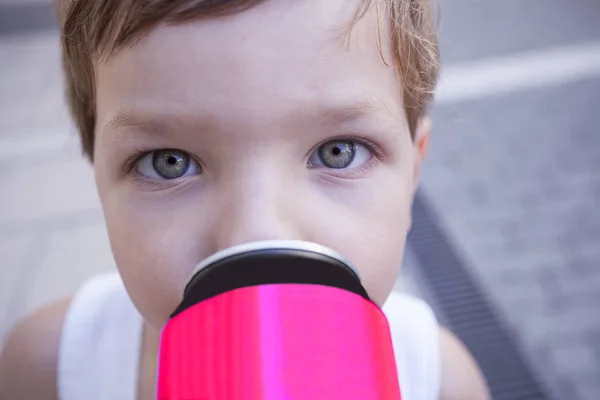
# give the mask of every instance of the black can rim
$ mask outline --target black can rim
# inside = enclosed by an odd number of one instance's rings
[[[199,272],[208,266],[228,258],[236,256],[243,253],[248,253],[256,251],[273,250],[287,250],[304,251],[321,254],[329,257],[344,264],[355,274],[359,281],[361,281],[360,275],[357,268],[347,259],[334,250],[325,246],[311,242],[306,241],[288,240],[269,240],[267,241],[260,241],[250,242],[230,247],[215,253],[206,258],[195,267],[186,283],[186,289]]]

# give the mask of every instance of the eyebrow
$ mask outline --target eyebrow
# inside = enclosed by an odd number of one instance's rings
[[[380,99],[372,98],[368,100],[350,102],[327,107],[321,113],[323,119],[331,122],[337,125],[341,125],[354,122],[366,118],[384,118],[388,120],[393,119],[396,113],[388,103]]]
[[[172,114],[168,116],[140,110],[130,109],[121,109],[106,123],[99,126],[98,133],[104,138],[103,145],[106,151],[113,149],[118,149],[121,145],[123,139],[132,140],[140,139],[142,136],[149,137],[156,139],[161,139],[165,137],[165,132],[172,130],[174,125],[185,124],[184,119],[176,114]]]
[[[135,132],[156,137],[164,137],[166,132],[173,131],[175,127],[199,127],[216,126],[215,121],[208,116],[203,116],[199,113],[193,116],[193,122],[185,115],[174,113],[165,114],[131,110],[121,110],[104,125],[102,129],[108,137],[108,143],[116,141],[121,136],[118,132]],[[317,109],[309,119],[336,127],[352,124],[362,120],[377,120],[378,125],[384,122],[384,126],[395,125],[400,121],[394,121],[398,115],[386,102],[380,99],[372,98],[367,100],[351,101],[337,103],[330,103]]]
[[[133,111],[128,111],[122,110],[117,113],[108,123],[104,125],[103,129],[110,130],[124,130],[141,131],[153,135],[160,135],[164,132],[164,128],[172,123],[168,123],[166,119],[153,117],[147,118],[140,115]]]
[[[156,112],[149,110],[123,109],[117,112],[109,121],[101,126],[99,131],[106,141],[105,147],[110,148],[118,145],[122,138],[128,136],[131,138],[142,136],[160,139],[167,137],[169,132],[174,132],[182,130],[190,130],[193,125],[195,130],[200,128],[205,129],[209,126],[214,126],[214,121],[211,122],[209,116],[204,118],[200,115],[195,115],[192,120],[186,115],[177,113],[161,112]]]

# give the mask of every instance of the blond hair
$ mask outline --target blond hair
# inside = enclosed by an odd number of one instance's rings
[[[61,24],[62,50],[67,92],[67,100],[73,118],[78,128],[84,154],[93,162],[94,138],[96,121],[94,67],[96,61],[103,57],[109,57],[112,53],[141,39],[160,23],[176,24],[195,19],[223,16],[243,11],[268,0],[57,0]],[[413,135],[417,122],[426,112],[426,108],[432,99],[439,72],[439,55],[436,28],[435,13],[428,0],[363,0],[363,5],[357,14],[355,21],[364,15],[371,6],[376,5],[388,22],[393,53],[393,64],[402,79],[405,107],[410,130]]]

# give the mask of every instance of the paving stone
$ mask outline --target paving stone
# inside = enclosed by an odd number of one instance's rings
[[[599,394],[599,390],[598,385],[594,382],[587,382],[580,384],[576,385],[575,389],[579,400],[592,400],[597,399]]]
[[[600,360],[596,359],[595,354],[591,352],[588,346],[589,344],[580,339],[580,340],[558,343],[550,349],[553,364],[556,369],[562,370],[566,373],[580,376],[584,380],[589,377],[590,371],[594,371],[599,367],[598,363]]]
[[[517,280],[511,283],[501,279],[494,280],[499,284],[503,285],[503,291],[496,294],[496,298],[506,304],[506,310],[517,319],[518,317],[517,313],[524,313],[537,312],[551,306],[549,302],[548,288],[539,281],[533,281],[530,279],[517,278]],[[494,285],[488,287],[490,293],[494,293]]]
[[[586,277],[590,275],[596,275],[598,270],[600,267],[600,251],[596,248],[587,247],[582,247],[581,253],[573,256],[567,261],[570,270],[582,277]]]

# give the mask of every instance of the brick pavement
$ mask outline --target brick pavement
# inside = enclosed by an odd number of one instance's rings
[[[441,106],[435,112],[436,130],[423,176],[423,186],[436,208],[459,250],[508,321],[544,380],[566,399],[594,400],[600,395],[600,316],[596,308],[600,301],[600,176],[600,139],[595,128],[600,107],[600,79],[588,79],[571,84],[532,90],[483,100]]]

